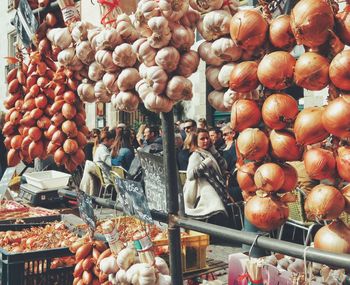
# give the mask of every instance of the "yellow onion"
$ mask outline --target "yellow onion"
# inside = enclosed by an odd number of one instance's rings
[[[344,211],[349,214],[350,214],[350,184],[349,184],[342,188],[341,192],[344,198],[345,202],[345,206]]]
[[[287,220],[289,213],[289,209],[287,205],[279,200],[279,198],[271,196],[263,197],[256,195],[249,199],[245,206],[244,213],[249,222],[261,230],[268,232],[275,229],[279,228]]]
[[[322,122],[325,129],[330,133],[338,137],[342,138],[346,138],[350,137],[350,94],[345,96],[339,97],[329,103],[326,107],[322,115]]]
[[[306,171],[310,177],[310,178],[320,180],[329,178],[333,178],[334,173],[336,164],[336,162],[332,152],[321,148],[313,148],[309,150],[304,154],[304,162]]]
[[[254,10],[241,10],[234,15],[231,20],[230,27],[230,34],[233,41],[240,47],[245,50],[253,50],[261,46],[265,42],[268,25],[261,13]]]
[[[309,145],[317,143],[322,141],[328,137],[329,135],[322,122],[322,115],[324,111],[324,107],[311,107],[303,110],[298,114],[294,124],[294,131],[296,138],[297,143],[304,145]]]
[[[283,51],[278,51],[265,55],[259,64],[257,73],[259,81],[266,87],[273,90],[282,90],[292,85],[294,73],[294,68],[296,61],[294,57],[290,53]]]
[[[334,219],[338,218],[344,209],[345,205],[345,200],[341,192],[337,188],[327,185],[321,184],[314,187],[308,195],[305,201],[305,211],[309,219],[322,219],[327,220]]]
[[[333,59],[329,67],[329,75],[330,79],[334,85],[338,88],[343,90],[350,91],[350,72],[349,68],[350,62],[350,50],[344,50],[336,55]]]
[[[229,86],[231,90],[238,92],[245,93],[250,92],[256,89],[259,85],[259,83],[257,75],[258,65],[256,62],[252,61],[244,61],[234,66],[231,72],[230,77]]]
[[[297,145],[295,137],[293,133],[286,130],[281,130],[277,131],[273,129],[270,134],[271,150],[272,155],[276,158],[283,161],[297,161],[301,159],[302,153],[302,148],[298,145]]]
[[[292,32],[290,24],[290,16],[288,15],[281,15],[272,20],[269,27],[269,39],[272,45],[277,48],[283,50],[289,51],[290,50],[295,46],[296,42],[296,41]]]
[[[340,39],[344,44],[349,45],[350,45],[350,5],[346,5],[346,6],[343,10],[336,15],[335,20],[335,30]]]
[[[284,172],[283,170],[278,164],[274,163],[266,163],[262,165],[256,170],[256,171],[254,175],[254,181],[257,187],[262,190],[266,192],[275,192],[279,190],[282,186],[284,182]]]
[[[319,46],[323,44],[327,41],[329,34],[329,30],[332,30],[334,23],[334,19],[333,10],[331,6],[327,0],[300,0],[294,7],[291,12],[291,27],[298,44],[301,45],[301,44],[310,47],[315,47]]]
[[[319,54],[314,52],[306,52],[300,56],[296,63],[295,67],[294,76],[295,83],[299,86],[309,90],[320,90],[324,88],[328,85],[329,81],[329,74],[328,76],[329,68],[329,63],[327,59]]]
[[[242,156],[245,159],[251,160],[258,161],[264,158],[268,152],[269,146],[269,142],[268,138],[265,133],[260,130],[256,128],[248,128],[240,133],[237,139],[237,147],[238,151]]]
[[[348,146],[340,146],[337,151],[336,162],[337,170],[340,177],[345,180],[349,182],[350,182],[350,147]]]
[[[287,94],[272,94],[265,100],[262,109],[262,117],[264,122],[269,128],[278,130],[287,127],[288,124],[294,121],[298,113],[298,103],[294,98]]]
[[[314,238],[314,246],[315,248],[335,253],[339,253],[350,254],[350,230],[343,222],[338,220],[339,221],[334,221],[330,224],[323,227],[317,232]]]
[[[240,132],[247,128],[254,127],[258,125],[260,121],[261,117],[261,113],[257,103],[255,101],[251,100],[244,99],[240,99],[236,101],[235,101],[232,107],[231,112],[231,128],[236,131]]]
[[[248,162],[237,169],[237,181],[241,190],[246,192],[249,193],[255,193],[257,189],[257,188],[254,181],[254,176],[255,172],[258,168],[258,165],[254,162]]]
[[[280,193],[284,193],[293,191],[296,187],[298,182],[298,175],[296,169],[292,166],[286,163],[287,164],[280,164],[280,166],[282,169],[284,173],[284,182],[280,189],[279,190]]]

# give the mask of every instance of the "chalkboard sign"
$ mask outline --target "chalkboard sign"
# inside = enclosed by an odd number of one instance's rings
[[[159,211],[167,213],[166,182],[164,165],[163,161],[163,157],[148,153],[142,152],[138,152],[140,159],[141,165],[144,172],[145,191],[148,202],[149,208]]]
[[[20,0],[16,14],[14,20],[14,25],[16,28],[17,33],[20,37],[21,40],[25,47],[29,47],[31,44],[39,25],[29,5],[27,0]]]
[[[121,201],[125,214],[132,216],[135,216],[147,223],[153,224],[153,222],[146,198],[143,189],[142,184],[139,182],[123,179],[116,177],[116,184],[118,188],[120,195]]]
[[[94,211],[92,202],[92,198],[84,192],[79,190],[77,192],[78,207],[79,207],[80,216],[84,222],[88,225],[93,232],[96,228],[96,218],[94,214]]]
[[[10,192],[9,191],[8,186],[15,173],[16,169],[16,167],[9,167],[11,168],[7,168],[4,173],[0,182],[0,200],[4,198],[10,199],[12,200],[13,198]]]

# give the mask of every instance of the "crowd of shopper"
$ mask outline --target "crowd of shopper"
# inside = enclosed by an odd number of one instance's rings
[[[236,135],[228,123],[212,127],[207,125],[206,119],[202,118],[197,121],[190,119],[175,122],[175,141],[177,164],[179,170],[186,173],[186,180],[183,188],[185,209],[186,214],[197,219],[209,221],[216,224],[227,225],[228,218],[227,204],[233,200],[242,200],[241,192],[238,187],[235,176],[236,163],[235,140]],[[101,130],[95,129],[92,132],[89,145],[86,150],[89,158],[101,168],[105,180],[110,180],[110,172],[114,166],[122,167],[125,171],[127,178],[138,181],[143,181],[141,164],[136,151],[140,151],[162,155],[162,133],[159,126],[152,126],[145,124],[141,124],[137,131],[121,123],[115,128],[105,128]]]

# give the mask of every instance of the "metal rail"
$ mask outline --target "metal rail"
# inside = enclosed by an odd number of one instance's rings
[[[339,268],[344,268],[348,271],[350,271],[350,254],[341,254],[329,252],[297,244],[263,236],[259,236],[258,239],[256,234],[227,228],[211,224],[209,228],[207,223],[194,220],[182,217],[175,217],[174,222],[181,227],[201,232],[224,239],[231,242],[238,242],[250,245],[256,240],[255,244],[257,247],[267,249],[267,250],[284,254],[298,258],[304,259],[304,255],[307,260],[332,266]]]
[[[257,239],[255,245],[260,248],[263,248],[270,251],[276,252],[303,259],[305,254],[307,260],[320,263],[339,268],[344,268],[350,273],[350,254],[338,254],[324,251],[289,242],[263,236],[257,237],[256,234],[227,228],[211,224],[209,228],[207,223],[187,218],[174,215],[169,218],[166,214],[151,210],[152,218],[155,220],[166,223],[169,219],[170,224],[174,224],[180,227],[197,231],[227,240],[229,242],[238,242],[249,245],[252,245],[256,239]],[[115,207],[115,202],[101,198],[93,197],[93,202],[101,206],[118,210],[123,211],[122,207]],[[75,192],[67,190],[59,190],[59,194],[71,197],[76,197]]]

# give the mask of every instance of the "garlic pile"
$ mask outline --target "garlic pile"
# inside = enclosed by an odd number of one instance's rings
[[[136,255],[136,251],[132,248],[127,247],[120,251],[116,257],[112,255],[105,256],[97,265],[104,274],[108,275],[108,279],[111,284],[122,284],[126,285],[130,284],[137,285],[171,285],[171,278],[169,275],[169,269],[167,264],[161,257],[156,257],[154,266],[144,263],[140,263]]]
[[[84,102],[93,102],[97,101],[105,103],[110,102],[117,109],[124,111],[131,112],[137,110],[139,98],[135,90],[136,83],[140,80],[138,69],[134,66],[138,64],[136,54],[133,50],[131,44],[138,39],[138,34],[135,28],[134,28],[128,15],[122,14],[117,17],[114,27],[96,27],[87,22],[80,21],[70,25],[71,33],[67,27],[61,30],[55,29],[50,31],[48,35],[52,34],[51,39],[54,45],[59,46],[62,50],[59,54],[58,59],[60,64],[71,70],[75,70],[82,69],[82,81],[79,85],[77,90],[80,97]]]
[[[169,0],[153,1],[141,0],[138,5],[133,24],[137,28],[140,33],[141,37],[133,44],[133,48],[140,62],[139,71],[141,78],[136,85],[136,90],[139,94],[146,108],[155,112],[169,112],[177,101],[184,100],[189,100],[193,97],[192,88],[192,82],[187,78],[198,69],[199,57],[196,51],[190,50],[195,41],[195,36],[194,31],[196,24],[200,17],[199,13],[190,8],[188,0]]]

